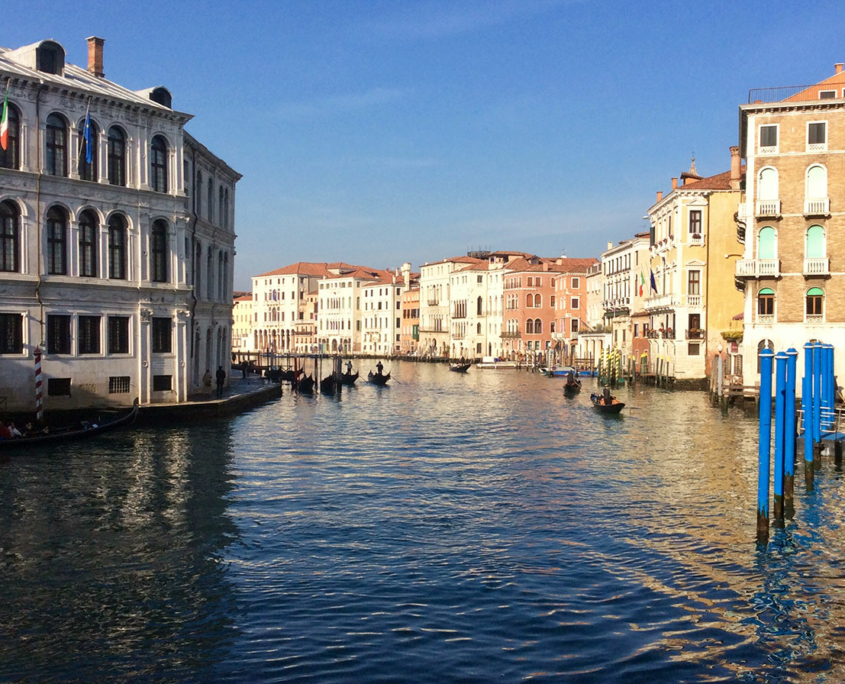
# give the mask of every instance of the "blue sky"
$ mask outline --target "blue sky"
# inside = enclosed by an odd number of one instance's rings
[[[811,83],[833,74],[833,62],[845,61],[840,24],[822,18],[840,16],[841,4],[830,2],[647,2],[547,0],[353,1],[290,0],[271,2],[106,2],[64,3],[6,0],[0,44],[13,48],[51,37],[65,45],[70,62],[86,64],[86,36],[105,37],[105,76],[132,89],[164,84],[174,93],[174,107],[196,115],[188,130],[245,176],[238,186],[236,288],[249,289],[249,276],[296,261],[344,261],[382,267],[436,260],[474,248],[519,249],[544,255],[597,256],[609,240],[623,239],[647,227],[642,218],[656,193],[687,168],[694,150],[698,172],[709,175],[729,169],[729,146],[737,143],[737,106],[746,100],[748,88]]]

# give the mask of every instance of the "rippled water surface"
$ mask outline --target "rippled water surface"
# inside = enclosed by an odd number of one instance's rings
[[[562,382],[523,372],[474,370],[462,377],[441,366],[394,364],[392,387],[356,386],[340,399],[289,396],[232,420],[208,426],[123,431],[55,453],[39,452],[0,460],[0,678],[43,680],[153,679],[218,681],[423,682],[553,680],[613,682],[808,681],[839,682],[845,680],[843,496],[840,474],[826,461],[813,493],[796,492],[796,515],[764,551],[755,547],[756,421],[737,412],[723,417],[701,394],[619,390],[632,409],[619,419],[596,415],[588,405],[588,390],[574,400],[562,397]]]

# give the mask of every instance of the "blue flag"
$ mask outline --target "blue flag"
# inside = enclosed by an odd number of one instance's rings
[[[91,126],[90,117],[90,104],[86,111],[86,115],[83,132],[83,137],[86,150],[86,163],[90,165],[92,161]]]
[[[656,292],[658,291],[656,285],[655,276],[652,269],[651,271],[650,269],[650,286],[653,291]]]

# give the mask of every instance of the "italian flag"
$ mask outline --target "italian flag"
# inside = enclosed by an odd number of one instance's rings
[[[643,290],[645,285],[645,280],[643,275],[641,271],[640,275],[640,279],[639,294],[640,298],[643,294]]]
[[[9,85],[7,83],[2,110],[0,117],[0,147],[5,151],[7,150],[8,142],[8,97]]]

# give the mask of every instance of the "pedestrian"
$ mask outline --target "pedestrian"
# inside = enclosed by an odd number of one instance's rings
[[[223,386],[226,378],[226,374],[221,365],[216,372],[217,397],[219,398],[222,397],[223,391]]]
[[[242,376],[244,379],[247,377],[247,373],[248,363],[245,359],[241,364]]]
[[[207,369],[204,374],[202,378],[202,389],[204,395],[210,395],[212,391],[212,377],[209,369]]]

